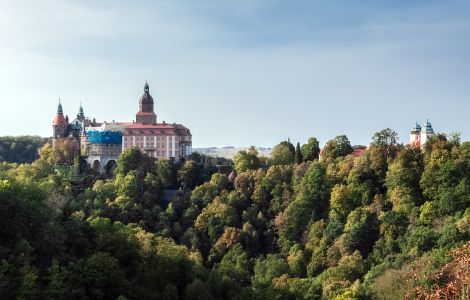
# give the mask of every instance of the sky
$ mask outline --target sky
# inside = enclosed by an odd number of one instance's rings
[[[66,115],[76,116],[81,100],[86,115],[99,121],[108,120],[129,121],[134,119],[145,81],[149,83],[159,121],[182,123],[192,130],[194,147],[217,146],[272,146],[288,138],[293,142],[305,143],[309,137],[316,136],[322,144],[338,135],[347,134],[352,144],[368,144],[373,133],[388,127],[398,132],[401,142],[408,143],[410,131],[416,122],[424,123],[428,117],[437,133],[462,132],[462,140],[470,140],[470,1],[446,0],[337,0],[311,1],[241,0],[236,1],[64,0],[0,0],[0,135],[51,135],[51,124],[60,98]]]

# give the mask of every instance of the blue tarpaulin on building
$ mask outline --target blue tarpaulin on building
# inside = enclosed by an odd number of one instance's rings
[[[92,144],[122,144],[122,134],[121,132],[111,131],[102,131],[90,130],[88,131],[87,132],[88,142]]]

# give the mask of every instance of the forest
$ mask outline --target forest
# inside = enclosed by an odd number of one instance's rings
[[[7,136],[5,137],[0,137],[0,162],[7,161],[5,162],[20,163],[31,163],[37,159],[38,159],[38,150],[45,144],[50,140],[47,138],[43,138],[36,136],[23,136],[17,137]]]
[[[319,141],[312,136],[304,145],[284,141],[275,146],[270,157],[259,156],[254,147],[238,153],[232,161],[208,157],[195,153],[181,165],[154,159],[133,148],[122,152],[114,176],[106,177],[93,171],[77,157],[71,162],[61,150],[46,143],[38,151],[37,159],[30,163],[30,156],[0,164],[0,299],[345,299],[468,299],[470,295],[470,142],[462,142],[458,134],[436,134],[422,149],[398,143],[398,134],[389,128],[373,134],[369,147],[354,147],[344,134],[327,141],[320,154]],[[178,189],[175,200],[167,201],[163,193],[168,189]],[[19,149],[8,155],[23,157],[23,150]],[[353,155],[358,148],[364,149],[360,155]]]

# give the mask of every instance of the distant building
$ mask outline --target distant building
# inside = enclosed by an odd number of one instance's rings
[[[77,153],[80,153],[81,146],[84,141],[82,137],[85,126],[88,126],[92,124],[91,120],[85,118],[82,105],[80,105],[78,114],[76,118],[70,122],[68,116],[64,116],[62,104],[59,101],[57,112],[53,120],[52,125],[53,134],[52,135],[52,143],[54,147],[60,141],[66,141],[69,145],[74,147]]]
[[[117,164],[119,157],[122,152],[122,132],[128,123],[107,123],[106,122],[96,127],[86,127],[85,133],[86,139],[86,143],[85,145],[88,164],[92,166],[95,170],[100,170],[109,174],[113,172]]]
[[[411,145],[422,148],[431,137],[435,135],[433,128],[429,120],[426,120],[426,122],[424,126],[424,130],[417,122],[415,126],[410,133],[410,145]]]
[[[150,156],[159,159],[166,159],[173,160],[178,162],[182,161],[190,155],[192,151],[192,136],[189,129],[180,124],[169,124],[164,121],[161,123],[157,123],[157,117],[154,111],[154,102],[152,97],[149,92],[149,87],[147,83],[144,88],[144,92],[139,101],[139,110],[136,115],[136,122],[124,128],[122,145],[123,150],[133,147],[137,147]]]
[[[99,123],[86,118],[81,104],[76,118],[69,123],[68,116],[64,116],[62,105],[59,100],[57,112],[52,124],[53,134],[53,146],[59,141],[67,141],[79,152],[86,157],[87,162],[94,168],[102,172],[111,173],[116,166],[120,155],[126,148],[137,147],[152,157],[180,162],[184,161],[192,152],[192,136],[190,130],[181,124],[170,124],[165,122],[157,123],[157,116],[154,111],[154,101],[149,92],[149,85],[145,83],[144,92],[139,101],[139,110],[136,115],[136,120],[132,122],[107,122]]]
[[[361,156],[366,152],[369,147],[370,146],[354,146],[353,148],[353,152],[349,155],[351,155],[356,158]],[[325,156],[325,152],[326,152],[325,148],[322,148],[319,153],[319,160],[320,160]]]

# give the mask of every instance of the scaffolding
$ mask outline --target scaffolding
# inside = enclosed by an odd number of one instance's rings
[[[113,131],[103,131],[93,130],[89,130],[85,133],[87,134],[88,142],[92,144],[122,144],[122,134],[121,132]]]

